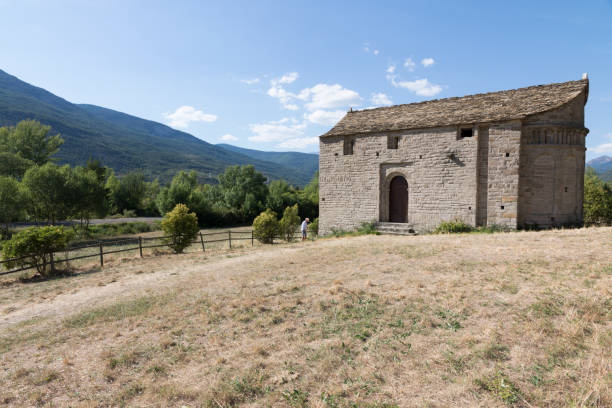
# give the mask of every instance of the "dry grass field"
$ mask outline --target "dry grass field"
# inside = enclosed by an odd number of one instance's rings
[[[85,266],[76,275],[44,282],[22,283],[11,277],[0,280],[0,404],[15,406],[49,406],[292,407],[612,407],[612,227],[558,231],[404,237],[375,236],[323,239],[313,242],[141,258],[130,255],[112,260],[102,271],[90,274]]]

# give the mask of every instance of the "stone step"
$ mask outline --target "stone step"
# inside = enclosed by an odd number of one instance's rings
[[[416,235],[416,232],[411,224],[405,223],[396,223],[380,222],[376,224],[376,228],[378,232],[382,234],[405,235]]]

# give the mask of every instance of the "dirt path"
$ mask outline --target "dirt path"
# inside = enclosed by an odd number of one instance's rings
[[[219,254],[213,259],[208,259],[201,254],[188,254],[176,257],[170,262],[157,258],[137,260],[128,264],[111,267],[106,271],[78,276],[91,282],[82,282],[81,286],[68,293],[63,293],[56,296],[41,295],[39,302],[35,303],[31,300],[17,304],[5,311],[5,315],[0,318],[0,330],[27,320],[51,318],[63,319],[75,311],[88,307],[101,306],[119,298],[128,299],[141,296],[154,289],[163,288],[168,289],[192,280],[195,273],[210,283],[227,285],[240,274],[245,264],[273,259],[286,260],[291,258],[293,254],[311,250],[313,246],[322,248],[347,245],[345,240],[321,240],[314,242],[253,249],[241,254],[235,255],[231,253]],[[71,278],[67,278],[61,284],[69,287]],[[150,272],[141,272],[149,267]]]

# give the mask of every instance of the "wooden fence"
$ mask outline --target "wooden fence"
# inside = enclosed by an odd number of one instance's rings
[[[104,256],[111,254],[138,250],[139,256],[143,258],[143,250],[147,249],[163,247],[168,247],[168,243],[163,241],[173,238],[172,236],[164,236],[160,237],[143,237],[101,240],[69,245],[65,250],[53,252],[49,254],[49,265],[55,270],[55,265],[72,261],[90,258],[99,257],[100,267],[104,267]],[[207,245],[224,242],[228,242],[230,250],[232,247],[232,242],[241,241],[250,241],[253,247],[255,243],[255,239],[252,231],[229,231],[206,233],[199,233],[197,239],[190,244],[200,244],[203,252],[207,250]],[[42,264],[29,263],[29,265],[16,269],[5,271],[0,271],[0,276],[6,275],[36,268]],[[0,260],[0,270],[2,269],[5,264],[30,258],[33,256],[24,256],[19,258],[13,258],[5,260]],[[70,252],[82,253],[83,252],[94,252],[78,255],[73,257],[69,257]],[[154,241],[161,241],[161,243],[154,243]]]

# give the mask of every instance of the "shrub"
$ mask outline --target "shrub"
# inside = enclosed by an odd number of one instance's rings
[[[177,204],[172,211],[168,212],[162,221],[162,229],[165,235],[170,236],[165,240],[169,247],[177,253],[182,253],[184,249],[188,247],[194,240],[199,232],[198,221],[197,217],[195,213],[189,213],[189,208],[183,204]]]
[[[447,233],[460,233],[471,232],[473,229],[473,227],[467,224],[462,220],[454,220],[452,221],[445,221],[439,224],[433,232],[433,233],[438,234]]]
[[[279,224],[280,232],[287,242],[291,242],[294,240],[294,236],[300,224],[301,220],[298,214],[298,206],[296,203],[294,206],[286,207],[284,211],[283,216]]]
[[[276,213],[268,209],[256,217],[253,223],[253,233],[255,238],[260,242],[269,244],[273,243],[274,237],[278,234],[280,227],[279,223],[277,219]]]
[[[318,218],[316,218],[309,224],[308,229],[309,231],[312,236],[318,236],[318,232],[319,228],[318,223]]]
[[[31,266],[36,268],[39,274],[45,278],[56,273],[55,267],[51,262],[52,252],[63,251],[72,237],[71,231],[65,231],[63,226],[47,226],[45,227],[33,227],[23,230],[16,234],[9,240],[3,243],[2,254],[3,260],[7,260],[11,258],[24,258],[7,263],[8,268]]]

